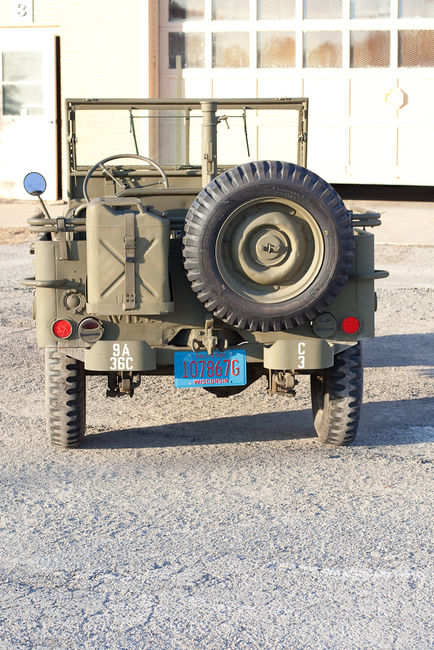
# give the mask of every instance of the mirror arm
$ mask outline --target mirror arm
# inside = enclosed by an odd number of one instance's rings
[[[40,195],[37,196],[39,197],[37,197],[41,205],[42,210],[47,219],[49,219],[51,218],[45,204]]]

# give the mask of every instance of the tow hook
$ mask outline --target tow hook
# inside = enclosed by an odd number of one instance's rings
[[[220,339],[212,328],[213,324],[213,319],[205,320],[205,326],[204,330],[193,329],[190,334],[188,343],[193,351],[196,353],[205,349],[210,356],[216,349],[222,351],[228,349],[228,341],[225,339]]]

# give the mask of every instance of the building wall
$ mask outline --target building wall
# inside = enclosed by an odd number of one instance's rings
[[[37,114],[4,115],[0,112],[0,198],[28,198],[22,189],[22,176],[36,166],[48,177],[47,198],[57,198],[56,127],[46,125],[56,120],[56,66],[60,66],[60,102],[62,111],[65,97],[146,97],[149,93],[148,26],[148,0],[128,0],[122,3],[117,0],[37,0],[19,3],[28,6],[29,14],[23,18],[15,11],[17,3],[13,0],[0,0],[0,51],[8,53],[18,53],[30,48],[30,53],[44,50],[44,79],[40,81],[43,86],[44,106]],[[55,61],[54,40],[57,35],[60,46],[60,61]],[[18,81],[17,86],[28,81]]]
[[[57,24],[61,42],[61,73],[62,93],[63,97],[126,97],[141,96],[148,91],[147,30],[147,3],[142,0],[129,0],[123,3],[118,0],[35,0],[35,24]]]
[[[433,185],[431,154],[434,147],[432,108],[434,101],[434,2],[430,0],[236,0],[71,0],[0,0],[0,52],[15,52],[18,58],[27,51],[28,69],[37,67],[31,56],[39,57],[40,78],[7,79],[8,59],[0,56],[0,85],[3,99],[14,84],[24,91],[38,94],[38,106],[18,108],[15,114],[4,114],[0,97],[0,198],[26,198],[20,181],[26,172],[38,168],[48,179],[47,198],[58,198],[58,166],[56,69],[60,70],[60,107],[66,97],[145,97],[149,96],[226,97],[307,96],[310,102],[308,165],[331,182]],[[58,38],[58,61],[53,39]],[[23,6],[29,10],[21,16]]]

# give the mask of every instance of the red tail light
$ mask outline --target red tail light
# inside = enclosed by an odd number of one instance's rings
[[[360,328],[360,322],[358,318],[353,316],[349,316],[344,318],[341,324],[342,331],[347,334],[354,334],[358,332]]]
[[[67,320],[62,319],[54,322],[53,327],[52,325],[52,330],[54,334],[57,338],[65,339],[69,337],[72,333],[72,324]]]

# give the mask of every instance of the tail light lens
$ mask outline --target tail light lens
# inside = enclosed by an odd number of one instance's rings
[[[102,323],[98,319],[91,317],[87,317],[79,323],[78,328],[78,334],[79,338],[88,344],[92,344],[100,340],[104,332],[104,328]]]
[[[354,316],[347,316],[342,320],[341,327],[342,331],[347,334],[353,334],[357,333],[360,329],[361,324],[358,318]]]
[[[91,330],[95,329],[99,327],[99,323],[97,320],[90,318],[86,319],[81,324],[81,328],[85,330]]]
[[[52,329],[53,333],[56,337],[61,339],[65,339],[70,337],[72,333],[72,326],[71,322],[65,319],[61,319],[54,322]]]

